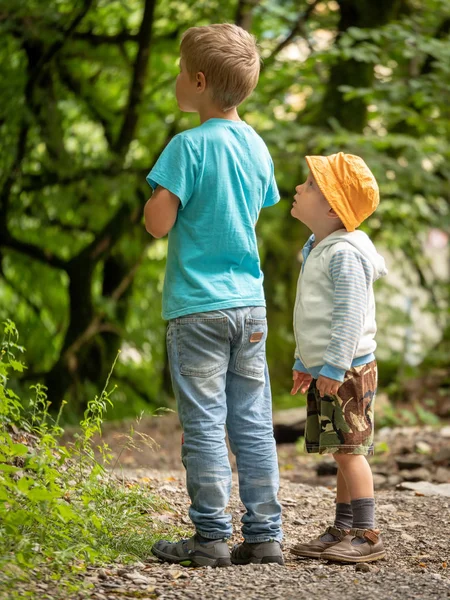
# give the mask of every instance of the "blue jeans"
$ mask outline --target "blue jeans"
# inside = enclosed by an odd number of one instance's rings
[[[186,469],[187,487],[191,502],[189,515],[198,533],[207,538],[216,539],[229,537],[232,532],[231,515],[225,512],[230,496],[232,477],[225,437],[226,427],[231,449],[237,460],[240,496],[246,510],[242,520],[242,532],[246,541],[251,543],[282,539],[281,520],[281,507],[277,500],[279,477],[275,441],[273,435],[271,393],[265,351],[267,332],[266,309],[262,307],[243,307],[194,314],[170,320],[167,331],[167,345],[173,386],[184,436],[182,447],[182,460]]]

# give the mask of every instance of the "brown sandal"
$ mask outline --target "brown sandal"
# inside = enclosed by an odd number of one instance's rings
[[[351,529],[343,540],[323,552],[321,558],[326,560],[351,563],[370,562],[384,558],[386,554],[380,534],[379,530],[365,529]],[[355,538],[363,539],[364,543],[354,544],[352,543]]]
[[[321,558],[322,553],[329,548],[341,542],[348,533],[348,530],[339,529],[333,526],[329,526],[324,533],[323,533],[317,538],[309,542],[297,544],[290,550],[292,554],[302,557]],[[328,533],[338,539],[328,542],[321,541],[321,538]]]

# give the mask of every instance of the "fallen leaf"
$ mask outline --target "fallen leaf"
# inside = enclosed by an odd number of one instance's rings
[[[183,574],[183,572],[178,570],[176,571],[172,571],[170,574],[173,579],[177,579],[181,577]]]

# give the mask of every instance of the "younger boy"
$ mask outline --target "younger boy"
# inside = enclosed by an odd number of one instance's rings
[[[195,566],[227,566],[231,564],[283,562],[281,547],[281,507],[277,500],[279,477],[272,423],[270,386],[265,353],[267,328],[263,280],[258,254],[255,227],[261,208],[274,205],[279,199],[271,158],[264,142],[238,115],[237,108],[256,86],[259,76],[260,60],[254,38],[243,29],[229,24],[190,28],[183,36],[180,51],[180,72],[176,85],[176,97],[181,110],[199,113],[201,125],[173,137],[146,179],[155,191],[144,209],[146,229],[157,238],[169,233],[167,262],[163,294],[163,318],[168,319],[167,344],[173,386],[183,431],[182,453],[191,505],[189,514],[197,533],[189,539],[178,542],[158,541],[151,550],[160,560],[176,563],[188,561]],[[240,493],[246,512],[242,518],[244,542],[234,547],[230,556],[226,539],[232,534],[231,516],[225,512],[229,498],[232,478],[225,438],[225,428],[237,459]]]
[[[292,394],[308,391],[307,399],[306,448],[308,452],[331,453],[338,464],[335,524],[327,528],[326,532],[314,540],[296,545],[291,551],[296,555],[352,563],[372,561],[385,557],[385,553],[379,531],[374,528],[374,498],[372,473],[365,456],[373,453],[373,408],[377,384],[377,366],[374,354],[376,326],[373,281],[386,274],[385,263],[366,234],[355,230],[376,208],[379,202],[379,190],[374,176],[361,158],[341,152],[330,156],[306,156],[309,171],[305,184],[297,186],[291,213],[311,230],[312,234],[302,250],[303,262],[298,284],[294,313],[294,328],[296,344]]]

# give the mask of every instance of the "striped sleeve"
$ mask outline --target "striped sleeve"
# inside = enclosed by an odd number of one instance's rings
[[[350,249],[336,251],[330,262],[329,271],[334,287],[334,294],[331,333],[331,339],[324,356],[324,365],[319,374],[342,382],[346,371],[351,367],[363,329],[367,309],[369,288],[372,278],[372,265],[360,254]]]

